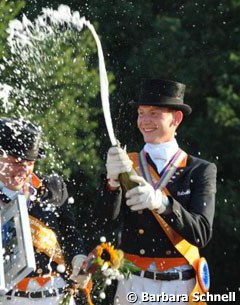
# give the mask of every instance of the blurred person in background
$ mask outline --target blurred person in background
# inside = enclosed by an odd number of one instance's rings
[[[68,201],[68,192],[62,177],[55,174],[48,176],[40,177],[34,173],[34,169],[35,161],[39,160],[45,157],[45,153],[41,145],[41,137],[42,133],[41,128],[30,122],[21,119],[11,118],[0,118],[0,205],[2,210],[5,207],[20,194],[24,194],[27,202],[30,223],[36,264],[36,269],[30,274],[22,280],[10,291],[4,296],[0,297],[0,304],[9,305],[29,305],[34,304],[45,305],[57,305],[63,297],[67,282],[68,277],[80,286],[84,288],[90,278],[85,275],[78,275],[83,262],[86,257],[83,241],[76,227],[71,205]]]

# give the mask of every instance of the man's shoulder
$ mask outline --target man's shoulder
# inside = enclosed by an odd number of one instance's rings
[[[42,198],[43,200],[58,206],[62,206],[67,199],[68,197],[68,193],[66,185],[63,178],[57,174],[50,174],[52,175],[45,176],[41,178],[43,190]]]
[[[200,158],[189,154],[187,158],[187,166],[194,168],[209,168],[213,170],[214,171],[216,171],[217,167],[216,167],[215,163],[209,161],[205,159]]]
[[[190,154],[188,154],[188,162],[192,163],[201,164],[206,164],[204,165],[213,164],[215,163],[209,161],[205,159],[200,158]]]

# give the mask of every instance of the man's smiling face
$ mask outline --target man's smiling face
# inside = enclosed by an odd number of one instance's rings
[[[0,157],[0,181],[3,182],[6,187],[12,190],[20,190],[23,186],[28,177],[32,174],[34,166],[34,161],[23,160],[19,158],[12,156],[5,156],[7,155]]]
[[[143,136],[146,143],[156,144],[170,141],[174,138],[175,132],[178,126],[182,120],[182,113],[183,112],[163,107],[151,106],[142,105],[138,107],[138,127]]]

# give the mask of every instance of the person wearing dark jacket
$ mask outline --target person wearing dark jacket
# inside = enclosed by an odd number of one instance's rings
[[[141,84],[139,97],[133,104],[138,112],[138,127],[143,136],[145,143],[141,152],[128,154],[119,147],[111,147],[108,152],[106,165],[107,171],[107,178],[102,187],[100,199],[97,204],[97,213],[103,224],[112,224],[119,225],[121,229],[119,247],[125,252],[125,256],[142,270],[134,273],[131,278],[118,283],[114,304],[125,305],[132,301],[129,296],[134,298],[134,304],[168,304],[206,304],[198,301],[197,296],[206,292],[209,287],[209,279],[208,272],[201,272],[208,269],[206,260],[200,257],[198,250],[206,246],[212,236],[212,231],[215,206],[216,180],[216,165],[193,156],[180,149],[175,137],[176,131],[183,119],[191,113],[191,107],[183,102],[185,85],[180,83],[162,79],[144,79]],[[135,187],[126,190],[124,179],[120,175],[127,172],[130,176],[130,180],[135,183]]]
[[[68,194],[66,186],[62,178],[55,174],[49,176],[41,177],[37,176],[33,171],[36,160],[41,159],[46,156],[41,146],[41,128],[30,122],[21,119],[11,118],[0,118],[0,206],[3,211],[19,194],[24,194],[27,202],[36,265],[36,269],[25,278],[20,281],[15,287],[4,296],[0,297],[0,304],[8,305],[17,304],[31,305],[36,303],[40,305],[54,305],[59,303],[63,296],[68,278],[78,282],[81,288],[85,285],[88,280],[87,276],[78,274],[86,255],[83,241],[76,227],[71,205],[68,201]]]

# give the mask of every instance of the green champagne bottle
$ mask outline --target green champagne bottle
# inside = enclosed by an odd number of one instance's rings
[[[135,182],[131,181],[129,177],[132,175],[137,175],[136,171],[132,168],[130,172],[121,173],[118,178],[122,189],[125,193],[129,190],[137,186],[139,185]],[[121,145],[119,141],[117,139],[117,147],[121,147]]]
[[[136,171],[132,168],[130,172],[121,173],[119,176],[119,180],[121,187],[124,192],[126,192],[131,189],[139,185],[135,182],[131,181],[129,177],[132,175],[137,175]]]

